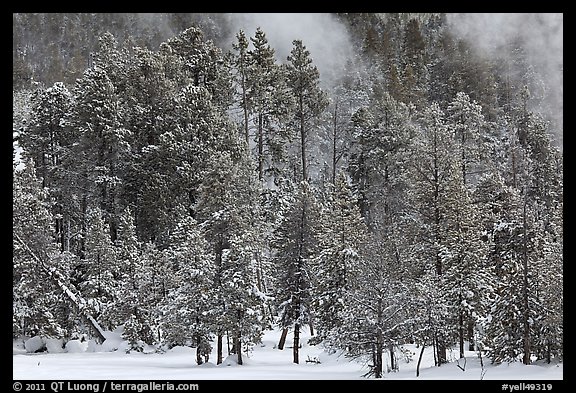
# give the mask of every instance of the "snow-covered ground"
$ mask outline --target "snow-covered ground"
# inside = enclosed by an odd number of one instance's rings
[[[263,380],[278,379],[287,380],[314,379],[335,380],[339,379],[358,380],[368,371],[365,365],[336,354],[330,354],[318,346],[308,346],[307,341],[309,336],[301,334],[303,345],[300,351],[300,364],[292,364],[291,336],[289,335],[285,349],[281,351],[276,348],[280,332],[272,331],[265,334],[262,344],[256,346],[249,355],[244,354],[244,365],[238,366],[231,357],[217,367],[215,349],[208,363],[198,366],[195,362],[195,350],[187,347],[177,347],[163,354],[155,353],[126,353],[122,350],[123,344],[117,334],[107,332],[108,339],[103,345],[75,342],[68,343],[66,352],[56,353],[27,353],[22,345],[13,345],[13,379],[56,380],[211,380]],[[476,354],[471,352],[466,353],[466,365],[462,359],[458,360],[456,351],[452,355],[453,361],[440,367],[434,367],[431,347],[424,352],[419,379],[434,380],[455,380],[459,379],[478,380],[557,380],[563,379],[563,364],[537,364],[526,366],[519,363],[492,365],[484,358],[484,371]],[[419,350],[414,346],[406,346],[406,355],[399,353],[400,368],[398,372],[385,373],[384,379],[416,379],[415,373]],[[307,359],[318,359],[321,363],[306,362]],[[49,348],[58,347],[50,343]],[[109,350],[120,347],[116,352]]]

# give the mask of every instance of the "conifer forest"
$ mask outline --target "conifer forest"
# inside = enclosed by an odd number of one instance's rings
[[[562,29],[562,14],[527,14],[520,24],[476,24],[470,14],[416,13],[349,13],[301,15],[302,35],[284,33],[281,23],[262,23],[243,14],[126,14],[14,13],[13,22],[13,340],[37,337],[66,340],[83,338],[103,343],[106,332],[121,328],[132,352],[152,346],[160,353],[178,345],[195,349],[191,364],[220,363],[231,354],[239,365],[267,330],[277,329],[287,363],[303,363],[301,334],[307,332],[307,344],[321,346],[370,363],[367,376],[379,378],[398,366],[393,351],[406,342],[433,349],[437,366],[447,362],[447,351],[479,351],[491,364],[563,360],[563,202],[562,43],[546,41],[555,35],[531,34],[540,24]]]

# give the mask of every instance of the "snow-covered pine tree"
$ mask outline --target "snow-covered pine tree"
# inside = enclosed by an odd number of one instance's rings
[[[294,95],[296,103],[291,124],[294,129],[298,130],[300,141],[299,145],[300,149],[300,180],[309,182],[308,159],[309,149],[308,145],[312,135],[312,123],[325,109],[329,102],[326,94],[320,87],[320,76],[317,67],[313,65],[313,61],[310,53],[303,44],[301,40],[294,40],[291,53],[287,59],[286,69],[288,78],[288,85]]]
[[[238,139],[233,139],[236,134],[232,131],[228,145],[221,151],[213,151],[209,159],[211,164],[207,170],[205,179],[199,190],[199,196],[196,210],[206,230],[206,238],[213,250],[215,271],[214,289],[215,305],[213,310],[216,320],[213,331],[217,336],[218,363],[222,363],[223,335],[232,335],[233,350],[229,348],[229,354],[233,352],[237,355],[238,363],[242,362],[242,344],[247,348],[259,341],[260,335],[264,321],[262,317],[264,297],[259,295],[258,283],[264,272],[258,258],[263,242],[260,232],[262,228],[262,217],[259,204],[260,192],[260,184],[252,171],[254,166],[243,143]]]
[[[64,321],[57,318],[56,312],[62,300],[53,281],[48,278],[45,270],[38,264],[41,263],[30,255],[30,251],[47,262],[57,250],[53,238],[52,226],[53,220],[48,207],[46,191],[41,187],[41,181],[36,178],[34,162],[30,159],[22,170],[13,169],[13,306],[13,339],[38,335],[46,337],[62,338],[70,334],[65,328]]]
[[[478,322],[487,314],[496,285],[493,268],[487,263],[488,246],[481,241],[482,227],[480,223],[481,216],[473,205],[467,189],[462,181],[462,177],[458,175],[447,180],[453,183],[450,187],[451,192],[443,197],[451,208],[443,211],[445,227],[440,247],[440,255],[443,271],[439,283],[444,295],[443,299],[451,311],[451,317],[447,322],[452,324],[449,328],[454,332],[454,336],[458,338],[459,354],[460,359],[465,356],[465,341],[469,344],[468,350],[474,350],[474,338],[478,329]]]
[[[330,172],[326,179],[330,179],[330,183],[335,184],[339,168],[347,168],[349,155],[353,145],[353,132],[354,128],[351,120],[352,116],[359,108],[369,105],[369,80],[367,71],[356,59],[348,61],[342,74],[335,82],[335,86],[330,93],[331,101],[320,122],[320,144],[315,148],[325,153],[329,163]]]
[[[354,137],[348,169],[357,188],[360,210],[371,231],[391,231],[396,224],[405,201],[403,194],[406,187],[407,179],[404,175],[407,169],[407,152],[414,134],[413,122],[409,107],[402,103],[398,102],[387,93],[383,93],[381,97],[373,96],[368,107],[358,109],[351,118],[354,129]]]
[[[558,236],[558,209],[562,204],[561,155],[551,146],[545,123],[527,109],[528,89],[522,90],[522,104],[515,111],[507,143],[508,161],[509,165],[505,180],[509,186],[507,209],[501,209],[501,214],[507,215],[495,224],[493,252],[498,255],[496,269],[501,285],[497,288],[498,297],[492,308],[491,318],[486,322],[494,362],[522,360],[523,364],[530,364],[533,355],[549,359],[548,349],[562,347],[562,313],[558,312],[560,300],[555,296],[553,301],[541,285],[546,282],[559,284],[562,280],[561,266],[562,256],[551,257],[550,252],[557,253],[559,248],[554,244],[561,240]],[[506,317],[506,322],[497,322],[502,317]],[[543,318],[547,321],[541,325]]]
[[[102,212],[108,226],[111,240],[115,241],[117,226],[117,220],[121,210],[120,197],[122,190],[122,185],[120,169],[123,165],[123,155],[130,147],[128,141],[131,133],[123,126],[123,111],[121,90],[115,83],[113,76],[107,72],[110,67],[96,62],[93,67],[86,70],[82,78],[78,80],[73,89],[74,97],[74,104],[65,124],[79,134],[72,152],[75,161],[72,168],[65,168],[75,173],[80,192],[78,198],[81,202],[82,219],[85,219],[89,205],[97,206]]]
[[[90,309],[97,320],[101,321],[102,326],[111,330],[116,327],[116,319],[117,307],[120,294],[119,282],[121,266],[117,265],[116,250],[111,242],[109,228],[104,219],[102,210],[98,207],[89,206],[87,213],[85,248],[85,256],[80,261],[79,268],[75,273],[74,279],[79,290],[88,303]]]
[[[63,83],[59,82],[45,89],[38,88],[31,97],[32,105],[28,127],[19,137],[19,143],[28,153],[29,157],[33,158],[37,169],[37,174],[42,180],[43,187],[52,187],[54,183],[54,173],[60,164],[62,157],[71,141],[63,122],[73,103],[72,95]]]
[[[248,70],[247,89],[248,87],[247,97],[250,103],[251,111],[256,128],[255,142],[257,150],[255,155],[258,166],[258,179],[263,182],[265,175],[277,176],[280,170],[280,166],[286,155],[285,146],[291,140],[286,123],[294,109],[295,104],[294,97],[287,84],[287,75],[284,68],[277,64],[275,58],[275,52],[268,42],[266,35],[263,30],[257,28],[254,37],[249,38],[254,48],[248,52],[250,61]]]
[[[76,207],[71,197],[74,193],[72,185],[75,183],[66,169],[70,159],[71,147],[75,140],[74,131],[65,126],[65,120],[73,104],[73,96],[63,83],[58,82],[48,88],[36,90],[32,96],[32,106],[28,126],[19,133],[19,146],[23,148],[28,156],[33,158],[43,185],[48,189],[52,202],[50,210],[55,220],[55,235],[62,251],[69,251],[75,249],[70,245],[74,231],[77,227],[74,217]]]
[[[453,218],[458,215],[451,199],[463,186],[454,154],[455,144],[452,131],[446,121],[443,112],[436,103],[425,109],[420,120],[419,132],[414,143],[414,152],[410,161],[413,179],[409,196],[412,208],[405,213],[411,216],[414,233],[412,241],[413,251],[411,257],[415,258],[415,265],[419,265],[424,278],[427,274],[433,274],[436,278],[425,282],[433,282],[437,285],[446,281],[441,278],[447,268],[443,257],[449,249],[450,231],[454,226]],[[436,363],[439,365],[446,362],[446,350],[453,341],[455,331],[451,331],[449,327],[455,325],[456,314],[452,310],[450,314],[452,318],[443,320],[443,326],[438,327],[434,335],[434,344],[436,351]],[[449,294],[444,292],[443,302],[446,307],[450,307]]]
[[[115,243],[115,253],[117,260],[117,264],[121,267],[118,280],[119,284],[119,294],[115,316],[116,325],[124,325],[124,337],[130,342],[132,349],[142,351],[144,343],[151,344],[155,342],[152,330],[153,318],[149,296],[146,292],[150,278],[146,276],[148,272],[144,263],[143,246],[137,239],[133,216],[131,210],[127,208],[119,215],[118,231]]]
[[[408,288],[396,272],[397,264],[392,243],[383,239],[378,240],[374,235],[370,235],[359,250],[357,282],[347,290],[338,315],[339,324],[333,327],[328,340],[333,345],[346,351],[346,356],[353,358],[363,359],[369,365],[369,370],[366,376],[372,376],[376,378],[382,378],[384,371],[397,370],[398,365],[394,356],[394,347],[408,339],[407,327],[410,320],[410,314],[412,301],[409,296]],[[385,368],[384,355],[387,351],[391,353],[389,366]]]
[[[163,334],[162,341],[170,348],[178,345],[196,347],[196,364],[207,362],[212,348],[211,344],[214,319],[213,310],[215,306],[214,277],[214,258],[204,237],[204,232],[200,225],[191,217],[184,217],[177,225],[171,237],[170,247],[165,252],[167,257],[165,261],[169,265],[172,275],[170,285],[166,290],[166,296],[163,300],[161,307],[162,313],[160,326]]]
[[[243,364],[242,351],[248,352],[252,346],[260,342],[265,322],[263,313],[265,309],[264,306],[267,296],[259,290],[256,284],[257,279],[255,273],[256,262],[254,258],[255,254],[254,244],[258,244],[258,239],[254,239],[251,233],[246,232],[242,234],[232,236],[229,249],[225,250],[222,260],[222,296],[225,306],[224,318],[228,333],[232,338],[233,346],[229,353],[236,355],[236,361],[239,366]],[[257,243],[249,242],[250,238]]]
[[[357,205],[357,201],[352,191],[345,174],[340,172],[331,194],[328,198],[322,211],[319,238],[319,251],[313,265],[315,281],[313,290],[314,318],[317,335],[313,342],[320,342],[329,337],[331,332],[341,324],[341,311],[344,305],[344,300],[357,285],[360,278],[360,250],[367,237],[368,231]]]
[[[232,63],[236,70],[236,72],[233,79],[239,91],[237,92],[239,104],[242,110],[242,127],[246,144],[248,146],[250,145],[249,118],[250,104],[248,98],[247,76],[249,64],[248,47],[249,43],[245,33],[243,30],[239,30],[236,36],[236,42],[232,44],[232,47],[237,53],[233,55]]]
[[[309,324],[312,304],[311,280],[312,276],[312,263],[317,254],[319,241],[318,222],[320,213],[320,209],[312,188],[307,182],[302,182],[295,199],[280,225],[276,230],[273,244],[275,252],[274,256],[277,274],[276,278],[275,295],[278,313],[278,324],[283,330],[283,339],[289,328],[294,328],[293,353],[293,363],[299,363],[300,332],[302,327]],[[283,341],[278,348],[283,349]]]
[[[475,102],[470,100],[470,96],[460,91],[448,106],[447,111],[447,119],[451,124],[454,131],[461,169],[462,175],[461,175],[464,186],[474,182],[475,179],[470,176],[478,172],[478,165],[487,152],[485,151],[486,147],[482,140],[486,123],[482,114],[482,107]]]

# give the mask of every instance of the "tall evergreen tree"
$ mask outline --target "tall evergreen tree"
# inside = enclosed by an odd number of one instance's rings
[[[457,164],[453,154],[454,146],[454,139],[441,109],[435,103],[423,113],[419,137],[415,143],[415,153],[411,161],[411,165],[415,178],[413,183],[412,204],[419,221],[414,245],[417,249],[416,254],[424,274],[434,274],[436,282],[441,280],[447,269],[443,256],[450,240],[450,231],[454,226],[453,219],[457,214],[453,201],[457,190],[463,187],[456,172]],[[451,343],[452,337],[449,327],[454,322],[446,320],[442,330],[437,330],[434,336],[437,364],[446,363],[446,350]]]
[[[407,330],[405,326],[410,322],[409,314],[411,301],[408,295],[408,289],[395,273],[396,263],[393,251],[390,247],[391,243],[379,241],[371,234],[359,250],[358,282],[347,290],[338,316],[341,323],[335,326],[331,334],[330,341],[337,346],[347,350],[347,356],[354,358],[364,359],[369,365],[369,370],[366,376],[373,376],[381,379],[384,371],[397,370],[398,366],[394,353],[394,347],[407,339]],[[385,368],[384,355],[389,349],[390,361],[389,366]]]
[[[293,127],[298,130],[300,139],[301,181],[309,181],[308,160],[308,151],[307,146],[312,136],[312,123],[328,105],[328,100],[326,94],[319,86],[319,80],[320,76],[317,67],[313,65],[313,61],[309,52],[303,44],[301,40],[294,40],[292,52],[287,58],[289,63],[287,64],[288,84],[294,94],[296,105],[293,121]]]
[[[164,341],[171,347],[177,345],[188,345],[196,348],[196,361],[198,365],[208,361],[211,350],[212,333],[215,317],[212,313],[214,306],[214,261],[201,229],[194,219],[190,217],[179,222],[173,235],[171,247],[166,251],[170,268],[173,275],[167,295],[163,303],[163,313],[161,325],[164,333]]]
[[[115,328],[115,315],[119,297],[118,280],[121,267],[116,264],[115,250],[110,237],[109,228],[106,224],[101,210],[97,207],[89,207],[87,212],[86,235],[85,245],[86,249],[85,257],[80,262],[80,270],[75,273],[80,276],[75,277],[78,282],[78,287],[84,297],[88,302],[91,309],[97,319],[104,323],[105,327],[111,329]]]
[[[316,341],[320,342],[328,337],[341,323],[342,311],[345,299],[348,295],[358,284],[361,279],[360,274],[361,257],[360,250],[367,236],[367,229],[356,202],[355,198],[344,174],[340,173],[334,186],[332,193],[327,201],[322,213],[321,226],[319,237],[319,254],[313,265],[316,279],[313,290],[314,298],[314,313],[318,335]]]
[[[45,261],[50,260],[56,250],[51,231],[52,218],[47,205],[47,195],[40,182],[36,177],[33,160],[29,160],[23,170],[13,170],[14,177],[13,182],[13,338],[19,338],[37,335],[62,338],[68,335],[62,322],[57,319],[56,310],[61,299],[52,281],[48,279],[46,272],[40,265],[41,261],[34,259],[30,254],[30,250]]]
[[[287,84],[287,76],[282,68],[275,62],[275,51],[270,45],[264,32],[258,27],[254,37],[250,38],[253,48],[249,53],[251,62],[249,70],[248,86],[249,90],[249,99],[251,103],[256,127],[256,136],[255,140],[257,148],[258,178],[263,181],[265,173],[276,177],[279,171],[278,167],[285,155],[285,146],[291,139],[286,127],[286,123],[294,106],[294,99]]]
[[[276,230],[274,243],[277,274],[276,289],[276,300],[279,314],[278,323],[283,330],[284,339],[289,328],[293,327],[294,331],[293,354],[293,363],[299,363],[300,332],[302,327],[309,324],[312,304],[312,290],[311,285],[312,273],[311,268],[313,259],[316,255],[318,244],[318,230],[319,208],[311,187],[303,181],[295,199],[280,226]],[[283,341],[279,345],[279,349],[283,349]]]

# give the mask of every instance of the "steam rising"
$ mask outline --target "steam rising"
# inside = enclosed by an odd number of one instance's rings
[[[551,131],[554,135],[558,145],[562,146],[563,134],[563,14],[545,13],[497,13],[483,14],[447,14],[449,26],[456,35],[469,41],[479,54],[487,57],[512,58],[508,44],[514,41],[520,43],[525,48],[528,62],[532,65],[531,76],[532,84],[528,86],[532,94],[531,109],[542,114],[551,121]],[[220,14],[220,18],[210,19],[203,28],[212,29],[211,33],[224,48],[231,48],[237,32],[242,28],[248,37],[253,37],[257,27],[261,28],[265,33],[271,46],[275,49],[277,59],[280,63],[284,63],[293,46],[292,41],[300,38],[310,52],[314,63],[320,71],[321,81],[324,88],[332,87],[337,77],[342,74],[347,60],[353,57],[358,48],[354,47],[346,27],[334,15],[327,13],[231,13]],[[171,26],[169,14],[134,14],[136,24],[142,30],[154,25],[159,33],[158,39],[166,39],[179,33]],[[202,14],[186,14],[190,22],[202,22]],[[410,14],[424,22],[429,14]]]
[[[341,73],[345,63],[352,53],[352,47],[348,33],[345,28],[334,16],[324,13],[244,13],[240,14],[231,14],[231,29],[234,33],[241,29],[249,36],[253,36],[258,26],[265,32],[270,44],[274,49],[279,62],[284,63],[292,48],[292,41],[299,38],[310,52],[312,58],[320,73],[322,82],[325,86],[329,86],[334,77]],[[233,36],[228,39],[232,42],[236,39]]]
[[[493,14],[448,14],[448,20],[454,32],[471,42],[480,52],[487,56],[507,57],[511,54],[506,52],[506,45],[514,40],[519,41],[525,49],[529,63],[533,66],[536,82],[532,86],[528,86],[533,93],[541,96],[542,100],[539,107],[531,109],[541,112],[551,120],[552,131],[561,146],[563,138],[563,14],[546,13],[530,14],[509,13],[505,14],[491,13]],[[539,86],[538,79],[543,82]]]

